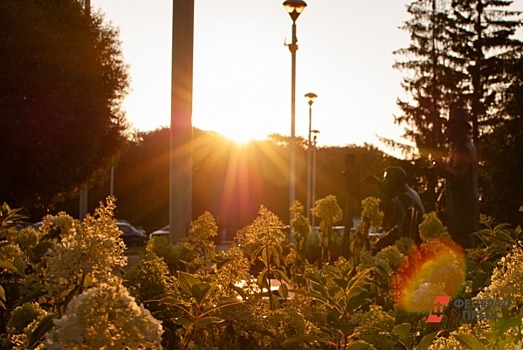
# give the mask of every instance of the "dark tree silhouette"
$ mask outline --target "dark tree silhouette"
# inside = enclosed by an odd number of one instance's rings
[[[73,194],[81,185],[92,181],[98,171],[109,165],[124,143],[125,119],[119,108],[128,86],[127,68],[122,59],[117,30],[104,23],[102,14],[87,14],[78,0],[5,0],[0,2],[0,118],[0,146],[1,150],[0,185],[0,200],[8,202],[15,207],[23,206],[34,213]]]
[[[474,142],[478,142],[480,131],[485,131],[492,126],[492,122],[501,118],[503,110],[499,104],[502,94],[510,85],[511,80],[506,69],[514,51],[521,50],[522,43],[514,37],[515,31],[523,23],[517,16],[518,12],[509,10],[510,0],[489,1],[479,0],[449,1],[445,0],[423,0],[414,2],[407,7],[411,17],[402,28],[411,34],[411,46],[394,52],[401,58],[394,66],[404,72],[403,86],[410,98],[398,101],[402,113],[395,120],[405,126],[405,136],[409,139],[415,141],[422,157],[430,155],[438,157],[446,147],[442,129],[449,110],[452,106],[464,108],[470,111],[472,120]]]

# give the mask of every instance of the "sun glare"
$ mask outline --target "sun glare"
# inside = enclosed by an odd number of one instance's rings
[[[217,131],[225,137],[233,142],[238,145],[245,145],[257,139],[256,137],[240,129],[236,130],[232,129],[234,130],[222,131]]]

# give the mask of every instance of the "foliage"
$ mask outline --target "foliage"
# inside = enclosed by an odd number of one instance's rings
[[[450,109],[457,106],[470,110],[472,118],[474,141],[478,141],[479,129],[488,130],[487,126],[502,118],[503,109],[499,105],[499,94],[511,89],[511,84],[516,73],[507,69],[521,51],[522,43],[513,37],[521,22],[517,17],[517,12],[506,9],[512,1],[486,1],[482,0],[450,1],[429,0],[412,2],[407,9],[411,17],[402,27],[410,34],[411,44],[407,47],[394,52],[404,60],[396,63],[395,67],[406,73],[402,85],[409,97],[397,102],[403,113],[396,118],[397,122],[406,126],[405,135],[408,139],[415,141],[422,158],[440,157],[445,144],[443,129],[445,117]]]
[[[481,207],[482,212],[488,213],[493,216],[500,222],[509,222],[515,225],[523,223],[522,217],[517,211],[523,197],[523,186],[518,176],[523,170],[523,160],[519,155],[523,155],[523,113],[514,116],[512,120],[508,120],[497,126],[489,133],[484,135],[478,148],[478,152],[483,160],[479,173],[482,196]],[[520,90],[520,105],[523,105],[523,89]],[[523,84],[523,77],[520,72],[520,84]]]
[[[113,217],[114,201],[110,198],[82,222],[63,214],[46,217],[39,231],[10,227],[1,229],[6,244],[0,250],[0,258],[19,268],[12,271],[4,270],[0,276],[6,288],[2,349],[122,349],[280,349],[292,350],[305,349],[500,349],[522,343],[521,311],[523,306],[521,228],[495,224],[492,218],[481,216],[485,229],[477,233],[482,245],[477,249],[464,252],[452,242],[435,214],[426,214],[420,228],[424,242],[418,248],[408,238],[377,251],[358,245],[357,254],[312,264],[303,253],[303,242],[312,228],[303,216],[301,204],[295,203],[295,242],[288,242],[282,221],[263,205],[253,222],[236,233],[236,244],[218,253],[212,241],[217,231],[216,219],[207,211],[194,221],[186,238],[172,247],[160,238],[152,239],[137,265],[122,275],[117,270],[125,260]],[[502,298],[511,302],[495,306],[497,319],[463,319],[458,299],[477,303],[480,312],[490,301]],[[354,232],[365,232],[380,221],[379,202],[373,197],[362,203],[362,227],[357,227]],[[434,312],[434,298],[443,295],[453,296],[442,314],[443,322],[435,324],[427,323],[427,313]],[[333,222],[337,215],[335,198],[329,197],[320,202],[325,221]],[[172,267],[165,259],[183,259]],[[288,265],[300,261],[299,269]],[[465,252],[467,267],[465,276]]]
[[[132,295],[140,302],[151,304],[154,301],[159,299],[163,295],[169,292],[172,288],[174,281],[172,277],[170,276],[168,266],[164,260],[152,252],[146,252],[140,259],[138,266],[126,274],[126,279],[124,283],[127,287]],[[154,307],[150,304],[149,308]]]
[[[419,227],[419,231],[420,237],[422,241],[426,242],[430,240],[442,237],[450,239],[450,236],[441,221],[440,221],[436,212],[431,212],[423,215],[423,220]]]
[[[380,209],[380,199],[373,197],[368,197],[361,201],[362,208],[360,225],[356,229],[350,243],[350,251],[353,261],[355,267],[361,263],[361,255],[370,250],[371,246],[370,245],[369,233],[372,227],[377,231],[381,225],[384,214]]]
[[[64,213],[59,213],[56,217],[45,217],[41,230],[42,235],[58,235],[58,241],[49,249],[44,258],[45,266],[43,271],[44,285],[51,297],[68,302],[72,297],[80,294],[85,290],[91,287],[97,286],[102,283],[113,284],[117,283],[119,279],[114,273],[115,269],[124,267],[127,261],[123,253],[125,248],[112,214],[115,208],[113,200],[108,197],[107,206],[98,207],[93,216],[89,215],[81,222],[73,219]]]
[[[89,289],[79,295],[74,297],[68,305],[67,312],[59,319],[54,321],[55,328],[46,335],[46,339],[44,343],[45,349],[115,349],[160,349],[162,326],[156,319],[151,316],[149,311],[138,305],[128,292],[126,288],[121,285],[112,285],[101,283],[95,287]]]
[[[187,269],[190,271],[194,271],[199,273],[206,274],[208,267],[208,263],[214,259],[216,252],[216,248],[212,240],[217,234],[218,227],[215,219],[210,212],[206,211],[194,221],[193,221],[190,229],[186,236],[182,238],[181,245],[188,251],[194,252],[195,256],[192,261],[187,261]]]
[[[91,17],[87,16],[80,1],[72,0],[53,2],[30,0],[2,1],[0,5],[0,30],[3,34],[0,40],[0,50],[4,53],[0,58],[0,115],[0,146],[3,150],[0,191],[0,196],[6,201],[41,215],[49,208],[76,192],[81,185],[93,180],[99,171],[108,167],[124,145],[125,119],[119,108],[128,84],[127,67],[123,62],[117,30],[104,22],[101,14],[93,13]],[[56,178],[56,174],[60,174],[60,182]]]
[[[335,195],[330,195],[322,199],[317,200],[314,208],[311,209],[312,214],[319,218],[321,220],[320,225],[320,229],[321,233],[320,237],[321,263],[328,263],[331,259],[331,252],[333,248],[333,233],[334,235],[333,228],[334,224],[342,219],[343,213],[337,202]]]
[[[293,278],[293,283],[299,286],[303,284],[302,276],[305,270],[306,263],[308,262],[307,257],[309,239],[313,230],[306,216],[304,216],[304,206],[296,200],[291,208],[293,216],[291,222],[295,242],[291,243],[293,249],[292,250],[290,258],[293,260],[291,264],[291,270]]]
[[[283,229],[284,224],[276,215],[263,206],[261,206],[257,217],[254,222],[243,229],[239,232],[237,238],[240,245],[245,247],[249,255],[251,263],[258,261],[262,262],[262,267],[257,279],[257,283],[260,289],[268,294],[270,309],[275,311],[279,306],[279,299],[273,292],[273,279],[279,281],[279,287],[275,287],[278,294],[287,299],[287,288],[286,283],[290,282],[286,272],[286,259],[283,253],[283,243],[286,238]]]
[[[257,214],[260,205],[264,205],[288,223],[289,203],[280,195],[288,190],[288,176],[289,152],[287,148],[269,140],[258,140],[239,146],[217,133],[193,128],[193,213],[200,214],[208,210],[215,216],[219,229],[219,239],[232,240],[235,232],[249,224]],[[114,173],[114,194],[119,199],[118,218],[125,218],[151,232],[166,225],[169,219],[169,128],[164,128],[141,133],[130,143],[127,151],[122,154]],[[374,186],[363,184],[360,191],[358,184],[368,175],[382,173],[392,158],[371,145],[359,146],[350,145],[322,147],[317,150],[317,173],[316,199],[323,198],[329,194],[334,194],[345,213],[346,226],[352,226],[352,217],[360,215],[359,203],[363,197],[376,195]],[[89,190],[89,208],[94,208],[101,199],[105,198],[110,185],[108,180]],[[306,178],[307,151],[297,148],[296,165],[297,178]],[[74,215],[78,209],[78,201],[74,199],[59,209]],[[304,186],[297,186],[296,198],[304,204],[306,195]],[[356,159],[354,167],[346,163],[347,154],[354,154]],[[349,195],[350,188],[359,190],[354,202]],[[349,210],[350,203],[354,203],[354,208]]]
[[[111,197],[82,221],[76,220],[64,213],[45,217],[38,232],[31,225],[21,229],[15,210],[4,210],[3,215],[10,218],[0,229],[0,233],[4,239],[0,248],[0,259],[7,259],[9,266],[19,266],[16,270],[8,269],[6,265],[0,275],[2,285],[6,287],[4,308],[1,312],[0,323],[3,336],[2,349],[85,348],[102,348],[99,344],[104,344],[105,348],[121,349],[123,344],[129,348],[138,349],[142,347],[159,348],[162,331],[162,327],[143,306],[139,306],[123,285],[120,270],[127,263],[124,253],[124,245],[114,218],[115,200]],[[114,340],[120,343],[110,345]]]

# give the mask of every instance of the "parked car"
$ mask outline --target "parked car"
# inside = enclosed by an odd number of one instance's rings
[[[143,229],[135,227],[125,220],[117,220],[116,224],[122,233],[120,237],[122,238],[126,246],[142,246],[146,244],[147,240],[147,234]]]
[[[167,225],[163,227],[162,228],[152,232],[149,237],[151,237],[149,238],[163,236],[167,237],[169,236],[170,230],[169,225]]]

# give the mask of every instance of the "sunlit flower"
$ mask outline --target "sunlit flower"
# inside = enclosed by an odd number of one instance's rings
[[[125,247],[120,237],[120,233],[113,217],[114,203],[109,199],[106,207],[102,205],[96,209],[94,216],[89,215],[81,222],[72,218],[63,212],[56,216],[49,216],[44,221],[43,228],[50,230],[58,230],[60,240],[48,251],[45,259],[47,264],[45,284],[51,295],[58,296],[73,286],[81,286],[80,290],[89,284],[96,285],[103,282],[108,283],[120,283],[115,273],[115,269],[125,266],[127,259],[124,255]]]
[[[380,199],[373,197],[369,197],[362,200],[361,204],[362,210],[361,217],[369,219],[372,226],[377,230],[381,225],[383,220],[384,214],[380,209]]]
[[[422,240],[426,242],[431,239],[443,237],[446,238],[450,238],[445,227],[439,219],[436,212],[431,212],[423,215],[423,220],[419,227],[419,233]]]
[[[484,291],[478,294],[478,298],[486,298],[495,299],[499,298],[506,299],[510,299],[512,307],[523,304],[523,247],[519,244],[512,247],[512,248],[506,256],[501,258],[494,270],[491,277],[491,281]]]
[[[110,350],[133,349],[160,349],[162,330],[161,322],[155,319],[150,312],[137,304],[134,298],[130,296],[126,288],[121,285],[110,285],[102,283],[97,287],[92,288],[73,298],[69,304],[65,315],[61,318],[54,321],[56,328],[46,335],[45,349],[76,349],[80,350],[103,349]]]

